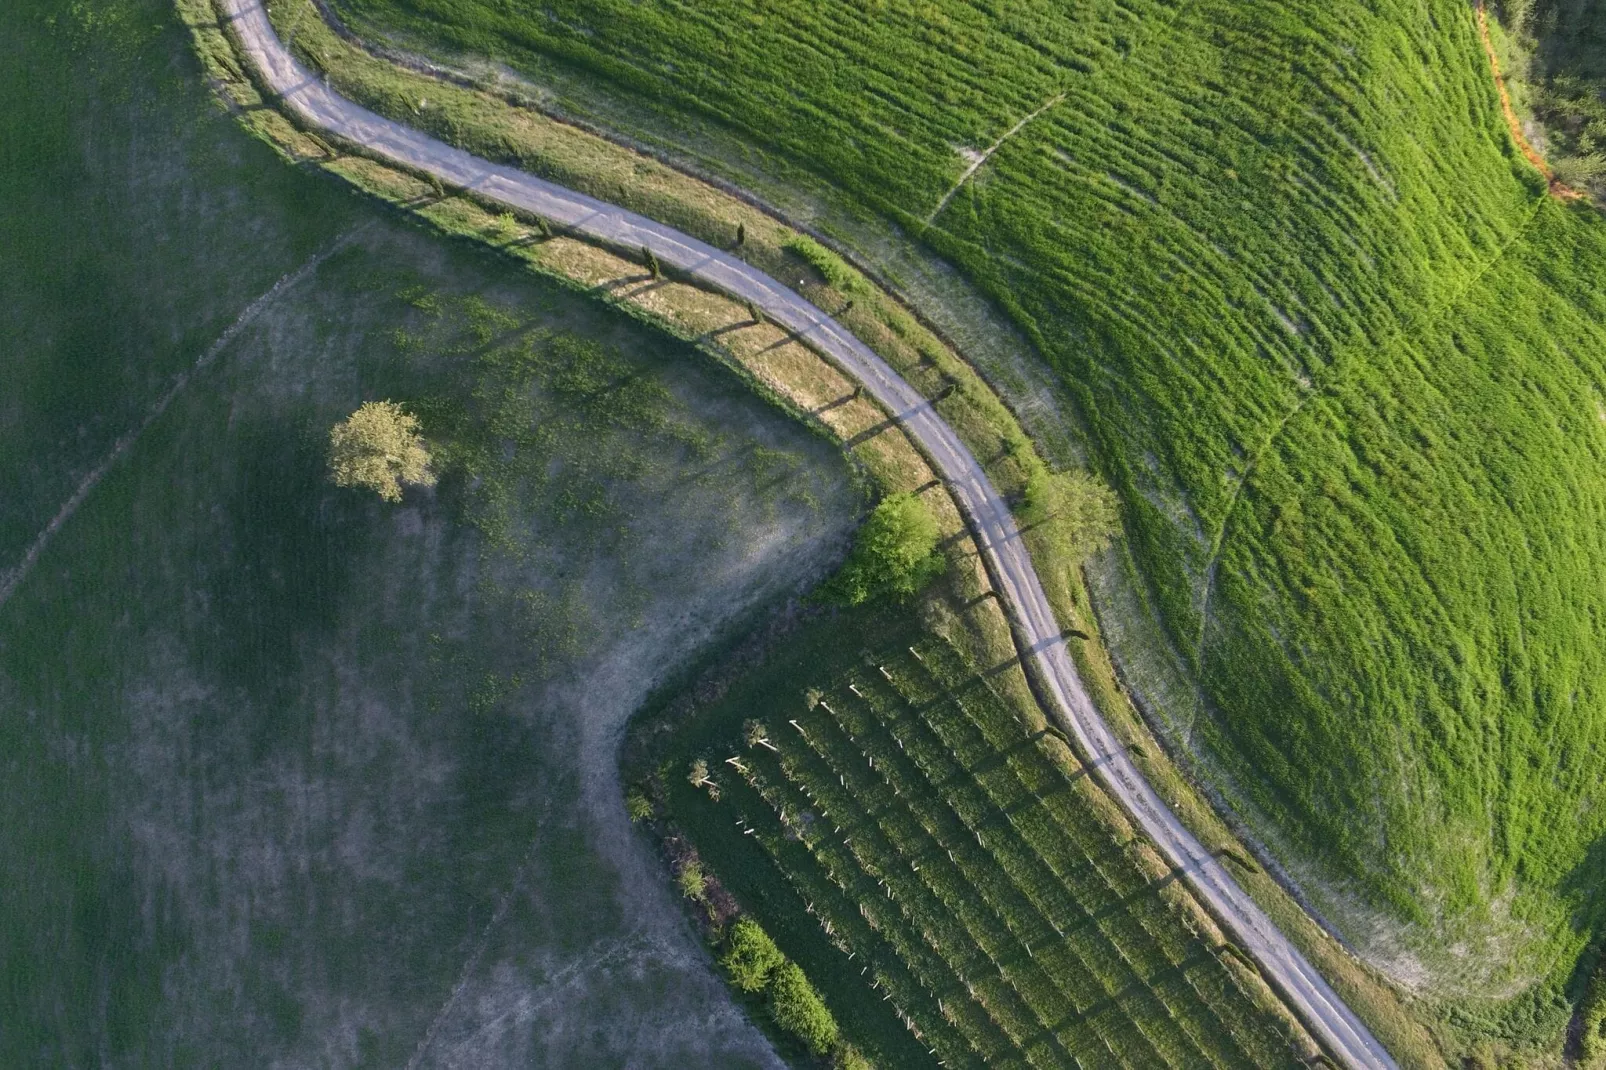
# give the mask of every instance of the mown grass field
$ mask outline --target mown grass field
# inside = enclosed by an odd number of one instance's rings
[[[1028,726],[947,641],[919,626],[907,608],[871,608],[808,625],[720,699],[686,718],[652,762],[666,791],[667,819],[692,837],[708,867],[806,969],[855,1043],[878,1065],[1208,1067],[1297,1066],[1312,1049],[1253,971],[1225,950],[1220,932],[1075,761],[1063,740],[1050,728]],[[698,757],[713,771],[718,800],[684,774]],[[746,722],[757,719],[767,741],[747,742]]]
[[[860,503],[839,454],[695,350],[493,256],[406,226],[388,210],[284,164],[211,101],[186,35],[165,0],[96,5],[21,3],[0,9],[0,78],[5,96],[0,177],[15,209],[0,213],[0,338],[0,570],[9,570],[116,441],[129,443],[0,604],[0,1066],[234,1066],[773,1065],[768,1046],[709,973],[647,851],[631,838],[614,767],[619,728],[656,679],[829,567]],[[329,426],[372,397],[399,399],[423,417],[442,483],[393,507],[330,484],[323,464]],[[226,329],[288,272],[301,269],[220,346]],[[186,368],[192,373],[157,417],[145,419]]]
[[[1010,312],[1075,395],[1093,456],[1126,497],[1129,546],[1170,639],[1209,700],[1195,740],[1214,775],[1352,940],[1402,982],[1474,1008],[1492,1031],[1555,1039],[1566,1013],[1559,992],[1593,927],[1594,843],[1606,826],[1593,756],[1606,740],[1596,619],[1604,546],[1598,533],[1601,221],[1582,207],[1554,204],[1509,143],[1470,9],[1450,0],[1376,10],[1357,3],[988,5],[562,3],[528,7],[463,0],[344,0],[355,25],[444,51],[492,55],[535,77],[580,79],[728,142],[732,159],[771,160],[919,235]],[[1487,1004],[1529,991],[1510,1022]]]

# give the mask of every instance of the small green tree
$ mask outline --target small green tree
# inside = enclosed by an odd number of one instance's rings
[[[770,937],[757,922],[747,917],[742,917],[735,922],[730,931],[728,949],[720,960],[736,987],[747,992],[759,992],[768,984],[775,970],[785,962],[785,957]]]
[[[769,988],[771,1015],[781,1028],[801,1038],[815,1055],[825,1055],[835,1044],[839,1035],[839,1026],[819,995],[796,964],[788,961],[777,967],[772,976]]]
[[[700,863],[693,858],[683,864],[677,876],[677,887],[686,898],[701,902],[706,894],[707,877]]]
[[[745,245],[746,237],[746,231],[744,223],[739,222],[737,226],[736,237],[736,245],[739,247]]]
[[[338,486],[367,488],[375,491],[384,501],[399,502],[402,498],[402,485],[433,486],[437,478],[430,468],[430,455],[419,433],[419,421],[393,401],[373,401],[365,403],[347,419],[331,428],[328,461],[331,478]]]
[[[825,599],[846,605],[857,605],[876,597],[907,598],[917,593],[943,571],[947,564],[937,549],[939,531],[936,521],[924,501],[909,492],[887,496],[875,509],[856,535],[855,544],[841,570],[823,589]]]
[[[1079,562],[1107,547],[1120,528],[1118,500],[1112,490],[1091,473],[1079,469],[1058,474],[1041,467],[1028,478],[1021,517],[1029,528],[1042,529],[1073,562]]]
[[[653,279],[661,278],[662,272],[661,265],[656,255],[646,245],[641,249],[644,261]]]

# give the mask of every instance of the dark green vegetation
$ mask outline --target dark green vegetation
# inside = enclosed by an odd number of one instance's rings
[[[4,386],[0,388],[0,581],[83,478],[252,299],[354,222],[354,202],[331,187],[310,187],[218,118],[203,89],[196,89],[183,35],[172,25],[169,7],[155,2],[65,3],[54,0],[15,0],[0,15],[0,183],[0,299]]]
[[[945,568],[945,560],[937,549],[939,530],[935,519],[921,498],[911,492],[886,496],[875,508],[856,534],[853,548],[839,572],[821,589],[825,599],[851,607],[879,597],[903,600],[917,593]]]
[[[769,983],[769,994],[772,1016],[782,1029],[802,1039],[812,1054],[819,1056],[831,1051],[839,1036],[839,1027],[816,991],[796,963],[786,961],[777,968]]]
[[[750,917],[742,916],[734,922],[726,936],[726,949],[719,960],[734,986],[748,993],[766,992],[770,1015],[778,1027],[803,1043],[812,1054],[819,1056],[829,1054],[839,1041],[840,1031],[834,1018],[799,966],[787,958],[760,925]]]
[[[1562,180],[1601,199],[1606,196],[1606,7],[1592,0],[1510,0],[1499,7],[1504,26],[1513,32],[1521,53],[1510,71],[1535,118],[1543,124],[1547,140],[1546,156]]]
[[[9,569],[120,437],[130,441],[0,608],[0,1066],[225,1066],[768,1065],[767,1046],[710,974],[647,854],[630,836],[613,767],[618,729],[655,679],[830,564],[857,506],[835,452],[690,349],[484,256],[406,228],[332,184],[286,167],[212,104],[166,1],[83,5],[0,5],[0,176],[9,205],[0,215],[0,569]],[[398,399],[422,417],[442,482],[393,506],[326,480],[328,428],[374,397]],[[309,266],[214,351],[226,327],[288,270]],[[152,406],[208,351],[215,355],[136,436]]]
[[[866,607],[811,623],[716,702],[692,713],[653,760],[666,796],[668,818],[692,838],[707,866],[817,984],[848,1038],[878,1066],[1025,1067],[1096,1065],[1203,1067],[1298,1066],[1301,1052],[1265,1003],[1267,994],[1253,973],[1219,948],[1220,935],[1077,766],[1062,739],[1049,729],[1030,730],[946,641],[916,626],[907,610]],[[698,759],[705,763],[719,797],[684,773]],[[730,973],[740,985],[763,954],[743,954]]]
[[[1567,1013],[1560,991],[1594,928],[1597,840],[1606,829],[1597,754],[1606,743],[1606,652],[1597,640],[1603,570],[1600,274],[1606,271],[1606,227],[1584,207],[1556,204],[1510,146],[1469,5],[1282,2],[936,4],[510,3],[475,0],[343,0],[356,25],[510,61],[536,78],[630,98],[642,128],[695,129],[705,163],[766,168],[904,226],[1003,305],[1063,377],[1098,465],[1121,492],[1131,553],[1151,608],[1204,699],[1204,711],[1169,710],[1214,779],[1294,868],[1325,913],[1393,976],[1460,1003],[1469,1029],[1536,1043],[1557,1041]],[[1489,1003],[1524,993],[1508,1021]],[[979,152],[997,148],[957,190]]]
[[[728,947],[720,962],[737,988],[747,992],[758,992],[767,987],[774,973],[786,959],[773,940],[756,921],[743,916],[733,924],[727,937]]]

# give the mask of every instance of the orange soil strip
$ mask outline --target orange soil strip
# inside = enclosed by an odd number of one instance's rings
[[[1541,173],[1548,181],[1551,194],[1561,198],[1577,198],[1583,195],[1556,179],[1549,165],[1527,140],[1510,100],[1505,79],[1492,43],[1484,1],[1477,0],[1477,14],[1481,39],[1494,77],[1503,111],[1511,136],[1524,155]]]

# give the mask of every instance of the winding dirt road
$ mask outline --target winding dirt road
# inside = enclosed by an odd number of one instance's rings
[[[927,401],[873,352],[814,305],[748,264],[667,226],[511,168],[487,162],[371,112],[334,93],[289,54],[272,27],[259,0],[218,0],[258,74],[304,122],[413,170],[434,174],[440,181],[542,217],[585,236],[622,247],[649,249],[660,261],[761,308],[770,319],[805,340],[862,383],[925,450],[967,516],[983,554],[1044,681],[1097,776],[1240,943],[1331,1054],[1352,1068],[1394,1068],[1390,1055],[1319,974],[1160,799],[1097,712],[1069,656],[1062,633],[1009,510],[973,455]]]

